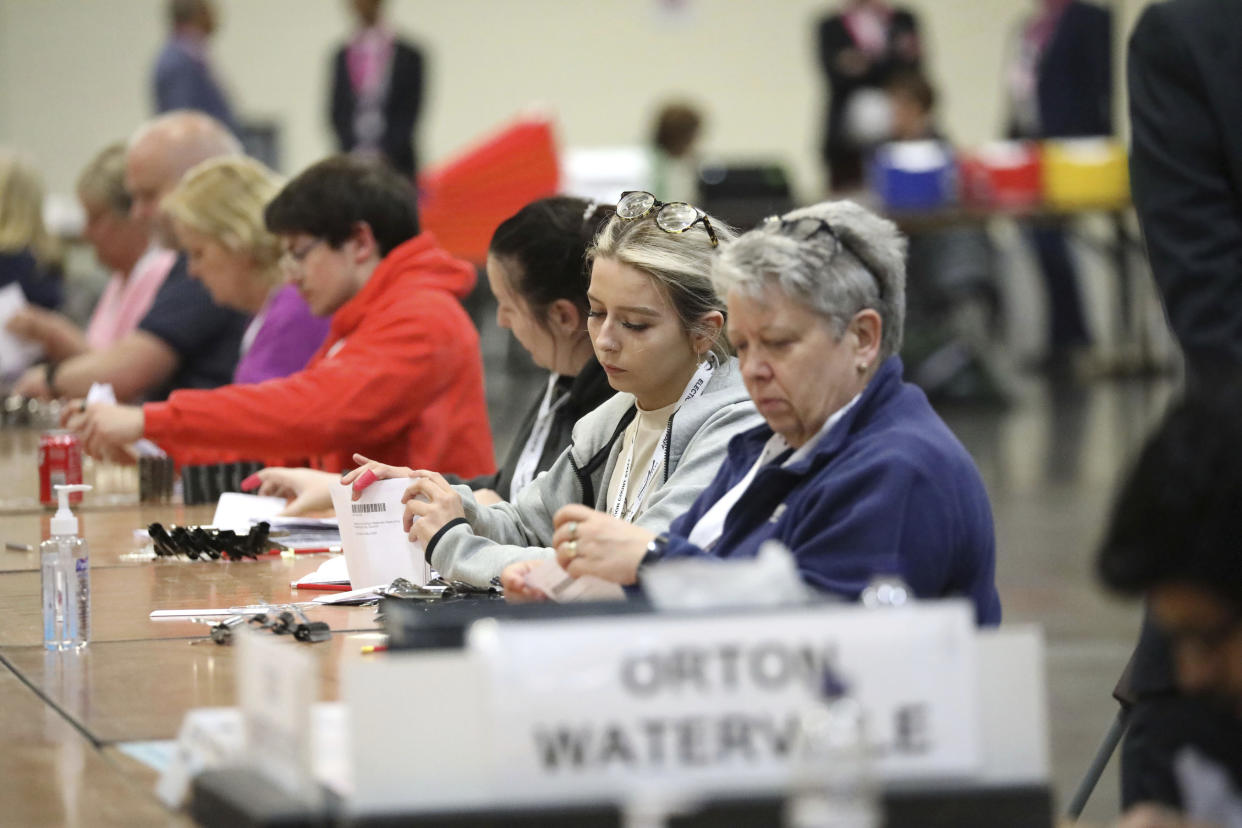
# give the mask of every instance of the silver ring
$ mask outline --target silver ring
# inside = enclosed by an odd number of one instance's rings
[[[576,541],[577,535],[578,523],[575,521],[571,521],[566,524],[568,533],[571,541]]]

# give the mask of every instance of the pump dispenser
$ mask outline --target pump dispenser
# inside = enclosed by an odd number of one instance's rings
[[[60,507],[50,521],[50,537],[40,545],[44,634],[44,647],[50,650],[76,649],[86,646],[90,637],[90,587],[89,557],[84,539],[78,536],[79,520],[69,507],[70,494],[91,490],[91,485],[55,485]]]

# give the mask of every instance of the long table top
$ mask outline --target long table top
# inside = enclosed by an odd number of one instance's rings
[[[188,824],[184,817],[166,810],[153,795],[154,772],[117,750],[118,743],[175,738],[186,711],[198,707],[236,705],[234,648],[211,643],[209,625],[185,619],[151,620],[153,609],[202,609],[310,601],[325,593],[293,590],[289,584],[324,563],[325,554],[276,556],[238,562],[153,559],[133,533],[154,521],[183,525],[209,522],[213,508],[139,504],[135,494],[117,487],[96,499],[90,492],[78,512],[91,560],[91,644],[79,652],[48,652],[41,645],[40,577],[37,544],[47,536],[50,513],[37,504],[37,430],[0,430],[0,456],[9,474],[0,475],[0,541],[33,546],[37,551],[0,550],[0,698],[0,800],[6,803],[5,819],[21,825],[100,824]],[[337,663],[344,647],[359,646],[346,633],[377,630],[372,607],[312,607],[305,610],[311,620],[328,622],[334,634],[330,642],[307,644],[282,636],[287,646],[308,647],[320,664],[321,700],[338,699]]]

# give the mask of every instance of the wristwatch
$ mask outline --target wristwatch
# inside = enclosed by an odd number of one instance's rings
[[[639,564],[640,567],[647,564],[660,560],[664,555],[667,549],[669,538],[667,532],[656,535],[647,545],[645,553]]]

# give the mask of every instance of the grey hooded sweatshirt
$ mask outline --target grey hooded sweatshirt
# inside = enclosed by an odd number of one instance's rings
[[[571,444],[551,466],[515,496],[514,501],[481,506],[466,486],[454,486],[462,499],[466,522],[447,526],[432,542],[430,561],[442,576],[484,586],[512,562],[556,556],[551,544],[554,512],[569,503],[581,503],[606,512],[607,484],[622,448],[621,435],[636,414],[634,395],[620,392],[580,419],[573,427]],[[661,486],[652,493],[634,523],[656,533],[665,531],[674,518],[686,511],[715,475],[725,457],[729,439],[763,422],[744,389],[736,359],[730,359],[715,370],[703,392],[678,408],[671,419]]]

